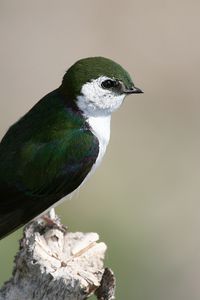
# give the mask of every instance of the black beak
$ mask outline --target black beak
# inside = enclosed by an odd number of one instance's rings
[[[124,92],[126,94],[139,94],[144,92],[140,89],[134,86],[135,87],[133,87],[129,89],[125,89]]]

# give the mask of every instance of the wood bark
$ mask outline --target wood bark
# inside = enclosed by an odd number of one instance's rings
[[[97,233],[70,232],[63,226],[53,209],[50,214],[39,218],[31,222],[25,226],[22,239],[20,241],[20,247],[14,261],[14,265],[12,277],[6,282],[0,290],[0,300],[81,300],[86,299],[95,293],[98,300],[109,300],[114,299],[115,287],[115,278],[111,270],[104,267],[103,262],[107,246],[102,242],[98,242],[99,238]]]

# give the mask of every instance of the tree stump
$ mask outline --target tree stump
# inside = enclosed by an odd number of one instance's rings
[[[3,286],[0,290],[0,300],[81,300],[86,299],[95,293],[98,300],[109,300],[114,299],[115,287],[115,278],[111,270],[107,268],[105,269],[103,263],[107,246],[102,242],[98,242],[99,238],[97,233],[70,232],[61,224],[60,220],[55,214],[53,209],[50,214],[36,219],[29,223],[25,226],[22,239],[20,241],[20,248],[15,258],[12,277]]]

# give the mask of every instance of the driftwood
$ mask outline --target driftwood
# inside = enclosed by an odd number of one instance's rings
[[[34,299],[39,300],[83,300],[94,294],[100,300],[109,300],[114,299],[115,285],[115,279],[111,270],[103,267],[103,261],[107,246],[102,242],[98,242],[99,237],[97,233],[86,233],[78,232],[74,233],[70,232],[61,224],[59,219],[55,214],[54,210],[47,216],[38,218],[25,226],[23,236],[20,242],[20,248],[15,258],[12,277],[3,286],[0,290],[0,300],[30,300]]]

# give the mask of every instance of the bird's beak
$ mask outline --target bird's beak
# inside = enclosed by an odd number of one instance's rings
[[[129,89],[125,89],[123,92],[126,94],[137,94],[142,93],[144,92],[140,89],[134,86],[133,87]]]

